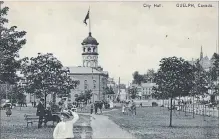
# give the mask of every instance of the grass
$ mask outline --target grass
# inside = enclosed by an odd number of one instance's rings
[[[48,127],[46,127],[38,129],[37,126],[38,122],[33,123],[33,126],[29,125],[28,129],[26,126],[26,122],[24,119],[24,115],[27,114],[36,114],[36,108],[28,107],[23,107],[22,106],[21,111],[19,107],[12,109],[12,113],[11,117],[6,117],[5,110],[1,110],[1,131],[0,138],[3,139],[28,139],[32,138],[37,139],[50,139],[54,138],[52,136],[54,127],[52,126],[52,122],[48,122]],[[92,129],[90,125],[91,121],[90,116],[84,115],[80,115],[79,114],[80,118],[75,124],[73,130],[74,136],[78,139],[85,138],[89,139],[92,138]]]
[[[128,131],[138,138],[145,139],[153,139],[151,138],[157,139],[161,138],[166,139],[206,139],[204,138],[218,139],[219,137],[219,122],[218,118],[212,117],[205,117],[198,115],[196,115],[194,119],[190,113],[188,113],[186,117],[184,111],[179,114],[176,110],[173,114],[173,127],[169,127],[169,112],[167,108],[153,107],[143,107],[141,108],[137,108],[137,115],[132,117],[132,116],[122,114],[121,110],[117,111],[113,111],[105,114],[106,115],[117,124],[122,128]]]

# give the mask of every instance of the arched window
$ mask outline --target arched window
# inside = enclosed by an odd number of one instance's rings
[[[86,79],[84,82],[84,89],[87,90],[88,88],[88,83]]]
[[[85,52],[86,48],[84,46],[83,51],[84,52]]]
[[[88,67],[90,67],[91,64],[90,61],[88,61],[87,66]]]
[[[89,46],[88,51],[89,52],[91,52],[91,48]]]
[[[94,65],[94,62],[91,62],[91,67],[95,66]]]
[[[94,46],[93,48],[93,52],[96,52],[96,48]]]
[[[93,80],[93,89],[96,89],[96,80]]]

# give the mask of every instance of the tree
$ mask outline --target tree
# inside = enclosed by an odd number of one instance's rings
[[[138,73],[140,72],[136,71],[133,73],[133,83],[136,84],[140,85],[144,80],[143,76]]]
[[[155,69],[149,69],[146,74],[143,75],[144,81],[145,82],[154,82],[155,78],[155,74],[156,74],[154,70]]]
[[[180,96],[184,96],[188,95],[193,86],[192,83],[194,82],[192,82],[194,78],[193,73],[193,68],[188,62],[181,58],[174,57],[170,57],[168,58],[163,58],[160,62],[160,67],[156,75],[155,81],[158,86],[158,91],[162,92],[164,96],[164,97],[169,98],[171,99],[170,108],[171,108],[170,113],[170,126],[172,126],[172,108],[173,110],[172,102],[173,98]]]
[[[22,61],[27,58],[21,59],[19,59],[19,51],[22,47],[22,46],[26,44],[26,39],[24,39],[26,32],[24,31],[19,31],[17,30],[17,26],[14,26],[8,27],[7,22],[8,24],[8,19],[6,18],[7,12],[8,14],[9,8],[7,7],[2,7],[4,8],[0,8],[0,53],[0,83],[5,84],[15,84],[19,79],[17,75],[16,76],[16,71],[20,68]],[[2,2],[0,2],[0,5],[4,3]]]
[[[112,87],[110,86],[111,87],[106,86],[108,87],[104,88],[104,94],[108,95],[111,94],[115,94],[115,92],[114,92]]]
[[[137,89],[137,87],[133,87],[128,90],[131,98],[134,99],[136,98],[138,94]]]
[[[84,96],[86,103],[90,100],[91,100],[92,94],[92,90],[86,90],[84,94],[86,96]]]
[[[190,96],[194,97],[193,98],[193,119],[194,117],[194,98],[198,96],[199,96],[199,95],[204,97],[206,93],[207,95],[208,93],[208,76],[207,72],[203,69],[199,62],[199,61],[198,59],[195,63],[194,68],[193,77],[194,75],[193,86],[190,92]]]
[[[211,80],[213,81],[217,81],[219,76],[219,55],[216,53],[214,53],[211,59],[212,63],[211,69],[210,70]]]
[[[214,91],[213,95],[219,95],[218,91],[219,89],[219,54],[215,53],[214,53],[211,59],[212,63],[212,65],[209,72],[210,83],[209,83],[211,87],[211,89],[215,89],[215,93]]]
[[[74,89],[79,82],[77,81],[72,80],[68,74],[69,74],[69,72],[68,68],[64,68],[61,62],[50,53],[44,54],[38,53],[38,55],[39,56],[30,58],[30,61],[25,63],[22,68],[22,72],[24,75],[26,83],[26,87],[25,88],[27,93],[34,94],[39,98],[44,96],[45,102],[45,106],[46,104],[46,99],[47,95],[53,93],[53,97],[54,96],[58,95],[58,97],[68,96],[68,93],[69,95],[71,89]]]

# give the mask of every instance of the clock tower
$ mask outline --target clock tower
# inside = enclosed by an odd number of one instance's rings
[[[98,66],[98,49],[97,47],[99,44],[95,38],[93,38],[91,32],[89,32],[89,36],[83,40],[83,42],[81,43],[83,47],[82,46],[83,50],[82,57],[83,63],[83,67],[88,67],[97,68]]]

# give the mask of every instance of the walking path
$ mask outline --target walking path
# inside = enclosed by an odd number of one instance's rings
[[[109,119],[108,118],[107,116],[99,115],[92,115],[91,128],[92,126],[93,132],[93,139],[106,139],[111,138],[111,139],[115,138],[120,139],[135,139],[130,133],[120,128],[119,126]]]

